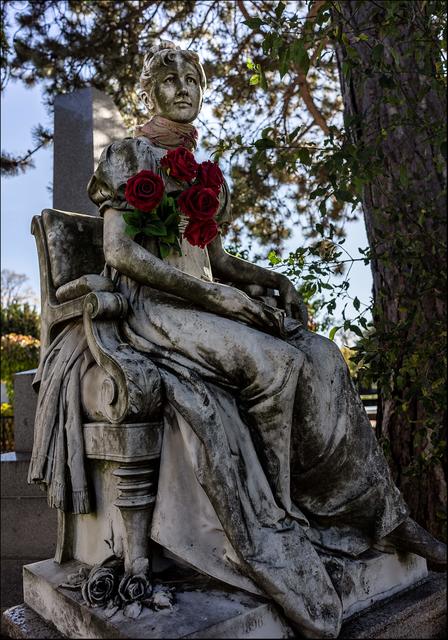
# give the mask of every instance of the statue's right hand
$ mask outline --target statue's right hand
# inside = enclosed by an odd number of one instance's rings
[[[268,332],[277,335],[282,336],[284,332],[283,322],[284,318],[283,312],[261,302],[254,300],[238,289],[230,286],[214,283],[207,298],[207,307],[209,311],[232,318]]]

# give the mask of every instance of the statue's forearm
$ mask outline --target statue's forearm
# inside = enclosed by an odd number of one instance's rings
[[[184,273],[155,256],[125,234],[125,224],[121,212],[109,208],[105,214],[104,237],[104,250],[107,263],[121,273],[130,277],[136,281],[184,298],[203,306],[207,306],[207,300],[213,293],[209,284],[199,279]]]
[[[278,289],[282,280],[285,276],[268,269],[259,266],[237,257],[228,254],[222,247],[220,238],[217,238],[208,248],[213,274],[223,280],[237,283],[256,284],[264,287]]]

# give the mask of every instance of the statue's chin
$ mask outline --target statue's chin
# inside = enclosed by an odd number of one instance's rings
[[[192,123],[198,116],[199,110],[184,109],[186,110],[172,110],[163,112],[159,112],[158,116],[159,115],[172,121],[184,124]]]

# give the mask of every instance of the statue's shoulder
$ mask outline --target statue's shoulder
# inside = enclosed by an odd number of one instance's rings
[[[87,187],[88,194],[91,200],[99,207],[100,213],[108,207],[119,209],[127,206],[124,199],[123,186],[129,178],[137,174],[143,169],[157,171],[157,160],[153,145],[147,138],[140,137],[128,137],[113,142],[104,149],[101,155],[96,169]]]
[[[139,136],[135,137],[127,137],[113,142],[104,148],[100,158],[100,162],[119,160],[124,162],[127,159],[132,162],[136,156],[145,155],[154,155],[154,147],[150,141],[144,136]]]

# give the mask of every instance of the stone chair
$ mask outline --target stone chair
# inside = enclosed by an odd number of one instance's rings
[[[100,274],[105,266],[103,247],[103,220],[99,217],[50,209],[45,209],[40,216],[34,216],[31,229],[36,241],[40,268],[41,302],[41,358],[63,328],[70,322],[82,322],[87,344],[94,361],[81,381],[81,397],[85,454],[94,511],[86,516],[58,512],[58,530],[55,560],[60,563],[73,559],[93,566],[114,553],[124,557],[125,570],[132,573],[133,564],[137,559],[140,570],[143,557],[149,563],[149,533],[157,486],[157,478],[162,438],[161,383],[157,369],[148,359],[121,340],[118,323],[127,314],[127,300],[115,291],[111,279]]]

